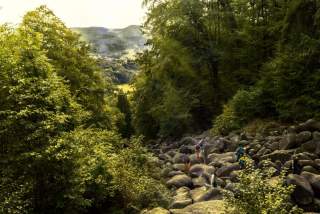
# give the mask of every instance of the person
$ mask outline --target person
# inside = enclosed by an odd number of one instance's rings
[[[236,159],[238,163],[240,160],[244,155],[244,149],[242,144],[240,144],[238,148],[237,148],[235,153],[236,155]]]
[[[204,163],[206,163],[206,155],[207,157],[206,151],[206,147],[205,140],[203,139],[201,139],[198,144],[197,144],[195,148],[196,152],[197,159],[200,160],[201,160],[201,156],[203,159]]]
[[[200,145],[196,144],[195,149],[196,156],[197,160],[200,160]]]
[[[202,138],[196,145],[195,147],[197,156],[197,159],[200,160],[200,154],[202,153],[204,144],[204,140]]]
[[[301,172],[301,166],[300,166],[298,161],[298,157],[294,155],[293,157],[292,164],[292,170],[293,174],[300,174]]]

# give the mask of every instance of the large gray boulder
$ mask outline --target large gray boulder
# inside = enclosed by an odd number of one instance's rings
[[[186,174],[184,172],[180,171],[172,171],[168,173],[167,177],[173,177],[177,175],[181,175]]]
[[[286,179],[287,184],[290,185],[295,185],[295,189],[292,195],[296,203],[300,205],[307,205],[312,203],[313,201],[314,193],[312,188],[310,184],[306,178],[302,176],[294,174],[289,174]]]
[[[208,181],[206,177],[200,176],[201,177],[197,177],[192,179],[193,185],[195,187],[201,187],[206,185],[207,183],[208,185]]]
[[[173,158],[172,161],[173,159],[173,163],[177,164],[184,163],[189,160],[189,159],[188,155],[180,153],[176,153]]]
[[[181,139],[178,144],[181,146],[182,145],[195,145],[197,143],[197,139],[196,139],[192,137],[185,137]]]
[[[319,174],[319,171],[312,166],[304,166],[301,171],[304,172],[308,172],[316,174]]]
[[[233,152],[228,152],[226,153],[221,154],[215,153],[213,153],[208,156],[208,161],[211,162],[218,162],[223,164],[228,163],[234,163],[236,161],[235,157],[235,153]]]
[[[186,167],[186,165],[184,164],[174,164],[173,167],[174,170],[181,171],[185,171]]]
[[[308,172],[302,172],[301,175],[302,176],[308,180],[308,181],[311,185],[314,192],[317,197],[320,197],[320,175],[315,174]]]
[[[195,203],[186,207],[183,209],[172,209],[169,211],[173,214],[225,214],[225,203],[221,200],[210,200],[212,201],[208,201]]]
[[[280,144],[280,148],[283,150],[286,150],[296,148],[300,146],[302,144],[312,139],[312,133],[309,131],[303,131],[298,134],[292,133],[288,133],[283,139]]]
[[[163,208],[159,207],[155,208],[151,210],[142,211],[141,214],[169,214],[171,213],[167,210]]]
[[[193,203],[192,202],[192,201],[190,193],[190,189],[186,187],[180,187],[176,192],[175,196],[173,197],[173,201],[170,206],[171,209],[180,209],[185,207]]]
[[[183,146],[180,146],[179,151],[180,153],[185,154],[191,154],[195,152],[194,150],[194,146],[185,145],[181,145]]]
[[[173,187],[179,188],[184,186],[188,187],[192,187],[193,184],[192,181],[190,177],[184,174],[185,175],[177,175],[173,177],[169,180],[168,179],[167,184],[170,188],[171,187],[175,186]]]
[[[189,170],[189,174],[193,177],[198,177],[204,175],[202,174],[206,174],[210,175],[214,173],[215,172],[215,168],[212,166],[207,165],[203,164],[196,164],[192,166],[191,167]]]
[[[294,153],[295,150],[277,150],[269,154],[263,155],[264,156],[260,157],[260,160],[264,160],[271,159],[271,161],[275,162],[275,161],[279,160],[283,163],[291,159],[291,157]]]
[[[192,198],[194,202],[199,202],[211,200],[218,200],[222,199],[222,193],[221,189],[208,187],[200,187],[195,189],[194,189],[190,191],[191,197]]]
[[[238,163],[234,163],[232,164],[228,164],[230,165],[223,166],[216,171],[216,176],[221,177],[229,176],[231,172],[238,170],[240,170],[240,165]]]
[[[315,131],[314,133],[313,131],[313,140],[318,141],[320,141],[320,132],[319,131]]]
[[[296,132],[309,131],[320,131],[320,122],[317,121],[313,119],[309,119],[309,120],[294,127],[291,127],[292,131]]]
[[[319,154],[320,152],[320,139],[319,141],[317,140],[312,140],[310,141],[309,141],[301,145],[301,149],[302,151],[314,153]]]

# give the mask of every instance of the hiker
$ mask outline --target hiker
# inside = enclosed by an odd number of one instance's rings
[[[301,172],[301,167],[298,161],[298,157],[294,155],[292,159],[293,159],[292,162],[292,168],[293,174],[300,174]]]
[[[205,164],[206,164],[207,161],[205,160],[207,159],[206,148],[205,140],[203,139],[202,138],[196,146],[195,149],[197,157],[198,160],[202,160],[199,158],[202,157]]]
[[[236,156],[236,159],[238,163],[240,160],[244,155],[244,149],[242,144],[239,144],[239,146],[236,150],[235,152]]]

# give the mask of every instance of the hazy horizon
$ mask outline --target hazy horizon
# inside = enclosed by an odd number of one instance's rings
[[[68,27],[73,28],[96,27],[102,27],[112,29],[119,29],[127,27],[131,25],[141,25],[146,11],[142,7],[142,0],[67,0],[69,1],[61,0],[0,0],[0,24],[8,23],[12,24],[16,24],[20,23],[24,14],[29,11],[33,10],[41,5],[45,5],[55,13]]]

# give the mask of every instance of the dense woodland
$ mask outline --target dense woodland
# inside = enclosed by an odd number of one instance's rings
[[[224,134],[242,127],[252,120],[259,119],[273,120],[285,123],[304,121],[310,118],[320,118],[320,100],[320,1],[313,0],[145,0],[144,4],[148,11],[145,23],[142,28],[148,39],[148,48],[138,56],[139,73],[133,81],[134,92],[128,95],[118,90],[112,82],[106,78],[98,61],[92,57],[90,46],[81,40],[79,35],[66,27],[47,7],[43,6],[26,14],[21,24],[16,27],[5,25],[0,26],[0,190],[0,213],[136,213],[145,207],[167,206],[170,194],[160,180],[158,167],[154,157],[144,146],[153,139],[173,139],[211,129],[213,134]]]
[[[138,132],[149,138],[164,137],[179,137],[186,132],[194,132],[212,127],[212,121],[215,132],[225,132],[240,127],[247,122],[256,118],[270,118],[287,122],[299,121],[314,117],[319,117],[320,102],[319,57],[319,2],[315,0],[260,0],[256,1],[238,0],[213,1],[209,0],[190,0],[186,1],[176,0],[158,1],[146,0],[149,11],[144,27],[145,32],[151,37],[149,43],[151,50],[144,52],[140,58],[140,64],[142,72],[135,83],[136,92],[134,96],[135,110],[135,124]]]

